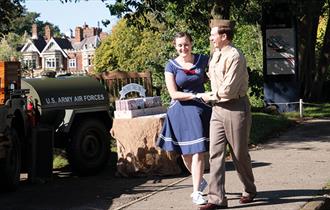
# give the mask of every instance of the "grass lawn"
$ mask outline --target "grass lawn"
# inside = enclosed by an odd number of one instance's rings
[[[306,118],[317,118],[330,117],[330,104],[328,103],[324,103],[326,104],[305,104],[304,106],[303,113],[303,117]],[[298,112],[287,112],[289,113],[285,113],[284,115],[289,118],[298,118],[300,117],[300,113]]]
[[[259,143],[264,143],[269,137],[273,137],[279,135],[280,132],[284,131],[294,124],[296,122],[295,121],[291,119],[291,120],[286,117],[283,115],[276,115],[268,114],[260,112],[256,112],[252,113],[252,124],[250,138],[250,144],[254,144],[255,145]]]

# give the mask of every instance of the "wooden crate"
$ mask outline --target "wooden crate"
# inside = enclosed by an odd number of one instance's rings
[[[9,92],[10,86],[14,86],[15,89],[20,89],[20,85],[21,85],[20,81],[21,77],[20,72],[20,62],[2,61],[0,61],[0,104],[4,104],[5,102],[9,97]]]

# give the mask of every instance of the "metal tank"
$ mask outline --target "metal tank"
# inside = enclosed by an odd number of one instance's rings
[[[108,155],[110,151],[110,137],[109,132],[112,125],[112,119],[109,109],[109,101],[108,94],[102,85],[94,78],[86,76],[84,77],[72,77],[44,78],[22,79],[21,84],[22,89],[29,89],[28,102],[32,104],[35,115],[36,124],[51,126],[54,128],[55,134],[54,143],[55,147],[63,148],[67,149],[67,153],[72,169],[80,174],[90,174],[94,173],[105,166],[108,159]]]

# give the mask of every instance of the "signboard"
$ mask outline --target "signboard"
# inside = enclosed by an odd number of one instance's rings
[[[120,93],[120,99],[124,99],[125,98],[127,93],[134,92],[138,92],[141,97],[146,97],[146,89],[141,85],[134,83],[130,83],[126,85],[125,85],[119,93]]]
[[[267,75],[278,75],[295,74],[295,55],[296,51],[295,42],[295,33],[294,28],[275,28],[270,29],[266,29],[266,55],[267,71]]]

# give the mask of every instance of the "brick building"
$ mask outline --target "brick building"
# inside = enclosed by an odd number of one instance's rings
[[[78,73],[85,72],[89,72],[93,70],[92,60],[95,54],[95,50],[103,39],[108,35],[104,32],[102,32],[102,28],[90,27],[86,24],[81,27],[76,27],[74,36],[58,38],[53,36],[51,29],[47,24],[45,27],[45,32],[44,36],[38,35],[37,24],[32,24],[32,36],[25,44],[21,50],[22,54],[22,60],[23,66],[34,71],[48,71]]]

